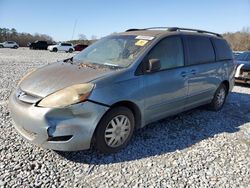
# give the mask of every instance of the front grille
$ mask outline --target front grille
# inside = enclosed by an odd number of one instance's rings
[[[244,76],[249,76],[250,74],[250,70],[249,72],[243,71],[242,74]]]

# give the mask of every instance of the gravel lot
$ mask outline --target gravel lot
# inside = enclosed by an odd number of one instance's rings
[[[100,187],[215,187],[249,187],[250,181],[250,86],[242,85],[235,86],[224,107],[220,112],[212,112],[202,108],[197,109],[174,116],[149,125],[136,133],[128,147],[117,154],[107,155],[100,154],[93,150],[67,153],[58,153],[35,146],[22,139],[15,130],[7,107],[8,99],[11,90],[16,87],[19,79],[30,69],[73,56],[72,54],[64,53],[51,53],[47,51],[34,51],[23,48],[15,49],[0,49],[0,149],[0,187]]]

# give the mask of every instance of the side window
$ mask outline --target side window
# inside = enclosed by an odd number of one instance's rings
[[[213,47],[211,41],[208,37],[196,36],[186,36],[185,38],[188,54],[188,64],[190,65],[206,63],[215,61],[215,55]]]
[[[184,59],[183,50],[182,41],[180,37],[167,37],[159,42],[150,52],[148,55],[148,59],[159,59],[161,64],[161,70],[178,67],[184,66]]]
[[[216,52],[216,58],[218,61],[225,60],[229,60],[233,59],[233,55],[231,50],[227,42],[223,39],[221,39],[213,38],[212,40],[214,44]]]
[[[61,46],[72,46],[70,44],[66,43],[62,43]]]

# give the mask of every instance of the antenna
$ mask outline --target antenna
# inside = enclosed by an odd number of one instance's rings
[[[73,40],[75,32],[76,25],[77,23],[77,19],[75,19],[74,26],[73,25],[73,30],[71,40]]]

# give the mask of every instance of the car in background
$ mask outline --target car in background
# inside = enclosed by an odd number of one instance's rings
[[[52,44],[48,44],[48,42],[46,41],[36,41],[34,42],[33,42],[29,44],[28,45],[29,48],[32,49],[47,50],[48,46]]]
[[[76,44],[74,47],[75,51],[81,51],[87,47],[88,47],[88,45],[82,44]]]
[[[73,44],[69,43],[59,43],[55,45],[49,45],[47,49],[52,52],[63,51],[71,53],[75,50],[74,49]]]
[[[250,84],[250,51],[246,51],[242,53],[235,58],[237,66],[235,76],[235,82],[242,83],[246,83]]]
[[[0,43],[0,48],[12,48],[17,49],[19,46],[16,42],[12,41],[6,41],[2,43]]]
[[[233,54],[235,58],[236,58],[245,51],[233,51]]]

